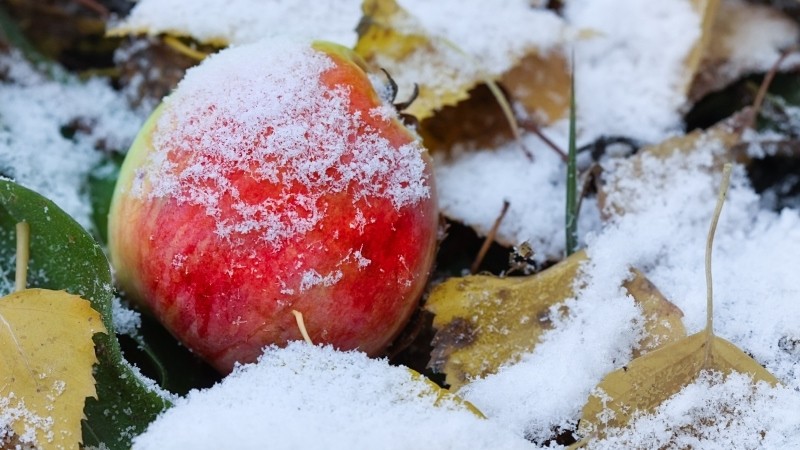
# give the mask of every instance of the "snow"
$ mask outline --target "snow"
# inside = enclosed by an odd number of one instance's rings
[[[280,248],[283,242],[314,229],[326,214],[326,198],[348,191],[356,205],[378,198],[387,199],[398,209],[414,205],[431,195],[421,143],[410,137],[408,143],[392,144],[384,131],[396,126],[383,110],[369,118],[350,113],[350,87],[343,84],[327,85],[321,77],[336,64],[331,58],[303,41],[268,40],[260,43],[232,48],[208,58],[199,66],[189,71],[171,96],[167,98],[152,134],[153,149],[143,167],[139,168],[131,192],[136,197],[168,198],[204,208],[207,215],[215,219],[217,234],[226,238],[254,233],[274,248]],[[244,172],[266,195],[254,195],[242,192],[251,181],[233,182]],[[242,142],[255,143],[242,151]],[[370,119],[378,120],[378,125],[368,123]]]
[[[391,366],[384,360],[371,359],[359,352],[340,352],[328,347],[319,347],[296,342],[284,349],[268,348],[257,363],[241,366],[216,386],[202,391],[193,391],[153,422],[145,433],[135,439],[133,448],[137,450],[172,448],[215,449],[223,448],[254,449],[268,447],[287,449],[313,448],[340,449],[367,448],[396,449],[419,448],[454,449],[534,448],[530,443],[493,422],[479,418],[464,405],[448,398],[441,398],[430,386],[405,368]]]
[[[244,44],[275,36],[293,36],[300,38],[326,40],[349,46],[354,46],[357,38],[355,30],[361,17],[361,0],[315,0],[313,8],[303,2],[288,0],[230,0],[226,1],[202,0],[188,2],[180,0],[140,0],[127,17],[115,27],[121,30],[130,30],[134,32],[146,32],[151,35],[166,33],[191,36],[203,42],[225,42],[233,44]]]
[[[699,448],[711,450],[739,449],[743,450],[796,448],[800,434],[800,424],[796,419],[796,412],[800,406],[800,395],[785,386],[773,387],[763,381],[755,383],[746,375],[734,373],[726,377],[718,373],[703,372],[700,377],[660,406],[653,414],[638,415],[628,428],[613,429],[605,439],[593,443],[584,448],[593,450],[674,448]]]
[[[50,199],[86,228],[91,228],[90,209],[86,188],[89,171],[102,161],[102,150],[125,150],[129,146],[144,118],[131,110],[123,98],[111,88],[106,80],[96,78],[82,82],[55,67],[52,78],[34,69],[16,50],[6,54],[0,54],[0,74],[6,73],[6,77],[0,77],[0,173]],[[77,125],[74,136],[65,135],[64,130]]]
[[[457,218],[471,225],[481,234],[486,235],[501,211],[504,200],[509,201],[510,207],[498,230],[497,241],[509,246],[528,241],[534,250],[534,259],[538,262],[560,259],[563,255],[565,238],[563,213],[565,209],[566,175],[560,157],[533,134],[524,134],[523,143],[533,154],[536,162],[530,163],[521,147],[514,141],[491,151],[458,150],[452,155],[435,154],[435,172],[441,212],[447,216]],[[583,204],[579,224],[579,230],[591,230],[599,227],[599,216],[594,199],[587,199]]]
[[[584,201],[579,230],[591,260],[583,266],[574,297],[552,313],[553,327],[522,360],[465,386],[458,394],[478,407],[489,419],[481,421],[455,402],[437,401],[428,387],[402,369],[357,353],[295,344],[284,350],[269,348],[258,363],[241,367],[215,387],[186,395],[136,440],[136,448],[262,448],[266,443],[277,448],[408,448],[534,448],[552,438],[554,430],[573,430],[591,390],[610,372],[627,364],[644,331],[642,313],[620,285],[636,266],[683,312],[688,334],[702,330],[706,316],[704,261],[705,239],[720,177],[712,159],[723,150],[718,142],[703,139],[688,157],[643,158],[641,173],[620,157],[603,159],[605,182],[619,187],[606,201],[626,210],[603,224],[596,200]],[[640,415],[630,427],[616,430],[590,448],[658,448],[670,442],[701,448],[790,448],[800,441],[800,310],[797,271],[800,256],[800,211],[766,211],[740,165],[735,167],[732,188],[722,214],[714,248],[715,331],[755,358],[783,383],[778,387],[754,384],[743,375],[704,374],[649,415]],[[503,0],[501,8],[490,2],[427,2],[400,1],[425,27],[493,66],[503,67],[530,48],[574,49],[580,143],[588,143],[600,136],[621,135],[652,143],[681,132],[687,77],[684,60],[700,35],[700,18],[689,0],[573,0],[566,3],[563,17],[521,6],[529,2]],[[179,149],[183,137],[241,107],[254,112],[235,124],[250,134],[263,121],[285,115],[262,107],[284,102],[297,110],[324,109],[318,120],[348,129],[354,124],[341,120],[345,92],[333,92],[330,105],[320,103],[318,76],[331,64],[329,59],[288,44],[267,48],[250,42],[270,34],[301,34],[353,44],[359,15],[354,2],[326,2],[297,14],[298,3],[276,1],[184,2],[142,0],[124,23],[131,28],[147,27],[151,33],[188,28],[199,40],[225,38],[241,46],[209,58],[202,68],[191,71],[168,103],[156,141]],[[52,199],[85,226],[91,221],[83,184],[90,168],[99,162],[98,143],[124,149],[142,121],[104,81],[52,80],[34,71],[13,52],[0,58],[0,171]],[[564,249],[563,222],[565,177],[563,161],[534,136],[522,136],[535,161],[529,161],[515,142],[493,149],[458,148],[450,155],[436,155],[437,190],[443,213],[487,233],[506,199],[512,205],[499,229],[498,240],[509,245],[529,240],[538,262],[561,258]],[[174,195],[217,214],[219,192],[236,193],[221,182],[237,139],[226,129],[207,138],[195,164],[178,169],[163,152],[150,162],[160,171],[149,180],[158,195]],[[288,157],[296,181],[338,189],[336,180],[308,177],[334,168],[362,185],[365,195],[378,195],[369,182],[375,174],[399,174],[389,192],[398,207],[427,194],[416,147],[409,147],[401,159],[376,165],[366,154],[356,163],[370,168],[364,173],[339,166],[338,143],[320,134],[332,152],[316,159],[301,151]],[[773,63],[779,48],[798,39],[797,26],[759,5],[745,10],[742,2],[728,0],[721,7],[742,24],[723,43],[735,50],[722,70],[763,70]],[[263,220],[269,211],[259,205],[238,204],[243,220],[219,225],[221,235],[256,230],[273,240],[314,227],[314,214]],[[250,160],[265,179],[278,177],[269,162],[270,146],[256,150]],[[79,117],[93,125],[69,140],[59,130]],[[563,120],[542,131],[566,148],[567,125]],[[115,324],[134,333],[136,317],[115,306]],[[306,272],[305,286],[336,281],[337,273]],[[256,83],[256,77],[280,67],[273,83],[288,83],[290,89]],[[186,178],[206,180],[213,189],[184,189],[180,182]],[[301,133],[290,123],[278,139],[296,144]],[[358,252],[351,254],[360,267],[371,262]],[[534,14],[542,26],[524,29]],[[381,107],[373,115],[388,118],[389,110]],[[237,76],[237,93],[225,80]],[[286,21],[282,17],[303,18],[302,24]],[[756,143],[749,154],[765,154]],[[497,41],[487,45],[486,35],[497,36]]]
[[[418,20],[426,35],[443,38],[471,57],[483,70],[492,75],[499,75],[509,70],[523,57],[533,50],[544,54],[557,49],[566,33],[563,21],[554,12],[541,8],[533,8],[529,0],[498,0],[490,2],[479,0],[450,1],[400,0],[399,4]],[[422,76],[418,78],[427,82],[432,78]]]
[[[705,241],[720,175],[711,169],[713,155],[723,151],[718,141],[702,140],[688,158],[683,154],[663,160],[652,157],[643,158],[642,173],[636,173],[630,160],[607,163],[608,184],[619,183],[625,187],[609,196],[609,204],[624,205],[627,213],[608,222],[603,229],[588,238],[589,263],[583,266],[575,298],[567,301],[569,316],[554,315],[556,328],[544,335],[536,348],[519,362],[463,388],[459,393],[488,415],[537,440],[549,436],[552,429],[570,429],[574,425],[589,394],[605,374],[626,364],[642,332],[643,317],[620,287],[633,266],[643,271],[665,296],[683,311],[688,334],[700,331],[705,324],[705,294],[704,261]],[[758,200],[740,167],[735,170],[731,190],[719,221],[714,257],[715,332],[752,355],[787,386],[782,395],[792,397],[789,402],[800,401],[797,367],[800,355],[794,351],[800,314],[796,300],[800,287],[794,274],[800,252],[800,216],[794,209],[775,213],[758,209]],[[782,420],[780,410],[765,409],[756,420]],[[790,440],[800,440],[800,429],[785,428]]]

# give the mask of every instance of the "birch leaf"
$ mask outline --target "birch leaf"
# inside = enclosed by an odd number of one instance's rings
[[[140,432],[162,411],[171,403],[154,390],[152,386],[144,382],[123,358],[115,335],[111,308],[113,290],[109,264],[100,247],[82,227],[51,201],[26,188],[4,179],[0,179],[0,261],[10,261],[14,256],[14,228],[18,222],[28,222],[31,232],[28,286],[65,291],[89,300],[93,308],[100,313],[107,334],[97,334],[94,339],[99,361],[95,373],[97,396],[86,401],[83,443],[88,446],[104,446],[112,450],[129,448],[132,436]],[[9,286],[13,285],[14,275],[0,264],[0,288],[7,292]]]
[[[543,333],[552,328],[550,316],[554,307],[573,295],[573,285],[581,264],[586,260],[585,252],[581,251],[540,273],[527,277],[514,277],[504,278],[480,275],[451,279],[436,287],[429,297],[426,308],[435,314],[433,325],[438,331],[432,343],[434,348],[429,366],[435,370],[446,374],[446,382],[456,391],[470,380],[496,372],[502,365],[516,361],[522,354],[532,350]],[[646,336],[635,351],[642,353],[685,336],[681,311],[665,299],[641,273],[634,271],[633,278],[624,285],[640,306],[646,319]]]
[[[25,289],[0,298],[0,348],[4,349],[0,366],[0,404],[4,412],[0,425],[10,426],[19,443],[30,443],[41,449],[78,448],[82,439],[81,422],[84,417],[84,405],[86,397],[96,397],[92,366],[97,362],[92,337],[96,333],[105,331],[100,314],[94,310],[88,301],[66,292],[41,289]]]

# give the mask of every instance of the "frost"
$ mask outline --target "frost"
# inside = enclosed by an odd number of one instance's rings
[[[152,198],[174,198],[179,202],[202,207],[207,215],[214,218],[218,235],[224,238],[253,234],[278,249],[283,242],[312,230],[327,213],[327,198],[346,192],[356,205],[377,198],[388,199],[396,209],[404,208],[430,196],[421,145],[416,141],[396,147],[357,112],[350,112],[350,86],[325,86],[319,77],[333,66],[333,60],[305,44],[268,41],[263,43],[229,49],[208,59],[199,67],[189,71],[172,96],[168,98],[153,135],[154,150],[145,165],[137,174],[137,182],[132,191],[134,195],[147,195]]]

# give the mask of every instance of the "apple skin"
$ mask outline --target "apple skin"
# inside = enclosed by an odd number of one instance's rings
[[[365,113],[387,105],[375,91],[360,59],[347,49],[328,43],[315,43],[310,46],[328,57],[334,63],[318,76],[323,86],[347,89],[349,114],[358,114],[363,128],[387,141],[394,148],[418,146],[413,158],[421,159],[420,181],[428,194],[401,205],[389,195],[364,196],[352,182],[344,191],[322,193],[316,200],[324,211],[312,229],[271,240],[254,230],[219,236],[219,221],[235,207],[229,197],[221,197],[215,217],[203,206],[174,196],[158,194],[146,178],[158,176],[148,164],[159,145],[154,135],[169,103],[162,104],[146,122],[127,155],[114,193],[109,218],[109,253],[121,289],[157,317],[176,338],[222,373],[229,373],[236,363],[254,362],[266,346],[302,339],[292,309],[302,313],[311,340],[345,350],[357,349],[373,356],[381,354],[407,323],[425,287],[433,262],[437,244],[438,210],[430,158],[415,135],[395,117]],[[238,190],[238,200],[256,205],[275,200],[287,208],[303,208],[295,202],[309,187],[297,182],[275,183],[258,178],[245,169],[227,173],[227,182]],[[191,150],[162,149],[178,167],[191,157]],[[241,143],[245,152],[249,142]],[[269,134],[266,130],[256,140]]]

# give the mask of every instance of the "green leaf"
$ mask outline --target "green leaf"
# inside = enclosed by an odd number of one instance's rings
[[[108,262],[100,247],[82,227],[52,202],[37,194],[8,180],[0,179],[0,258],[2,270],[0,274],[0,292],[7,293],[13,285],[14,231],[17,221],[29,222],[31,234],[28,286],[65,291],[85,297],[100,314],[109,333],[96,335],[94,339],[99,362],[95,374],[98,399],[87,399],[83,431],[84,445],[99,446],[103,444],[110,449],[129,449],[132,437],[144,430],[157,414],[170,406],[170,402],[145,383],[123,359],[114,331],[111,307],[113,288]]]
[[[577,232],[578,212],[577,189],[576,138],[576,120],[575,87],[575,75],[573,71],[571,76],[570,103],[569,140],[566,192],[566,256],[569,256],[575,252],[577,248]],[[573,54],[572,66],[574,67],[574,56]]]
[[[108,214],[113,193],[116,182],[124,156],[113,153],[111,157],[103,161],[91,170],[88,177],[87,184],[90,202],[92,209],[91,217],[95,228],[95,232],[103,244],[107,243]]]

